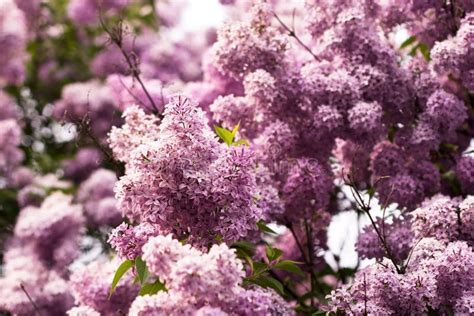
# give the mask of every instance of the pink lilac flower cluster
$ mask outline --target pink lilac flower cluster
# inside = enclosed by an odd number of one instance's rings
[[[256,229],[255,223],[262,217],[262,211],[254,201],[254,197],[258,192],[255,178],[252,153],[246,146],[228,147],[219,141],[207,124],[207,119],[204,112],[188,98],[178,95],[165,107],[164,118],[158,128],[155,118],[136,108],[126,111],[126,125],[121,129],[113,129],[110,138],[111,146],[119,159],[126,158],[126,173],[118,182],[116,188],[116,196],[123,214],[133,222],[151,224],[164,233],[172,233],[177,239],[186,239],[190,244],[201,247],[207,247],[218,240],[231,242],[247,235],[248,232]],[[146,125],[150,125],[151,129],[142,129]]]
[[[407,259],[414,242],[414,234],[411,228],[410,220],[405,218],[395,217],[391,223],[387,223],[386,219],[379,218],[376,222],[377,227],[385,240],[388,247],[389,254],[387,254],[387,250],[382,245],[378,235],[372,225],[367,225],[359,236],[356,245],[356,250],[361,258],[375,258],[379,260],[387,257],[388,255],[392,256],[396,261],[400,263]]]
[[[100,150],[94,147],[84,147],[79,149],[73,159],[62,160],[62,168],[64,172],[64,177],[73,180],[78,183],[83,181],[89,177],[94,170],[98,169],[103,161],[103,155]]]
[[[406,219],[396,218],[389,224],[379,220],[377,224],[380,235],[371,228],[366,228],[359,238],[356,248],[362,257],[377,258],[379,263],[359,271],[352,285],[332,292],[330,296],[329,311],[343,311],[355,315],[367,313],[423,314],[430,310],[435,310],[441,313],[449,311],[459,314],[472,313],[472,288],[474,280],[471,276],[474,267],[473,238],[473,197],[469,196],[463,200],[459,198],[450,198],[439,194],[425,202]],[[393,268],[393,263],[402,266],[396,272]],[[388,250],[383,247],[380,238],[384,239]],[[386,258],[392,258],[396,262],[391,262]]]
[[[388,1],[375,1],[380,6],[371,8],[374,12],[379,15],[383,26],[390,29],[400,25],[404,26],[421,42],[431,46],[437,41],[445,39],[454,33],[459,27],[462,16],[474,11],[474,6],[471,1],[456,1],[445,3],[438,1],[405,1],[392,0]]]
[[[96,313],[102,315],[109,315],[126,314],[132,302],[138,294],[139,286],[133,283],[133,275],[130,273],[126,274],[119,282],[112,295],[110,295],[110,289],[115,272],[120,263],[116,260],[102,262],[98,260],[75,270],[71,276],[69,282],[72,294],[75,300],[75,304],[80,306],[72,309],[69,313],[72,314],[82,312],[82,313],[89,312],[93,315]]]
[[[108,242],[121,258],[130,260],[134,260],[138,257],[142,255],[142,248],[149,238],[159,235],[160,231],[154,225],[145,222],[135,226],[132,226],[126,223],[123,223],[118,226],[110,233]]]
[[[268,290],[240,287],[245,274],[241,262],[236,256],[235,252],[224,244],[212,246],[208,252],[202,252],[187,245],[183,245],[170,235],[151,237],[143,247],[143,257],[152,275],[159,278],[166,286],[167,292],[162,291],[157,294],[141,296],[135,299],[130,309],[129,315],[167,314],[172,315],[244,315],[251,313],[257,315],[291,315],[292,311],[287,303],[272,290]]]
[[[56,191],[46,199],[39,208],[30,206],[25,208],[21,211],[14,229],[14,234],[8,241],[5,248],[3,269],[4,275],[0,280],[0,310],[6,310],[19,315],[35,314],[37,307],[42,314],[61,315],[73,305],[73,299],[69,291],[67,280],[67,267],[79,254],[78,241],[84,233],[84,224],[85,220],[80,205],[71,204],[73,198]],[[30,299],[34,299],[35,305],[31,304]]]
[[[118,123],[115,111],[114,101],[108,88],[97,80],[87,81],[89,82],[76,83],[72,83],[64,87],[61,95],[61,99],[56,102],[54,108],[54,117],[58,120],[72,122],[78,124],[80,128],[87,129],[96,137],[105,137],[112,126]]]
[[[19,9],[14,0],[4,0],[0,5],[0,41],[2,48],[2,57],[0,61],[0,86],[7,84],[21,84],[25,77],[25,63],[27,56],[25,52],[27,41],[27,29],[25,16],[23,12]]]
[[[472,248],[462,241],[456,241],[445,244],[433,238],[423,238],[415,248],[405,273],[397,274],[390,266],[388,261],[360,270],[352,284],[334,291],[328,297],[330,301],[328,310],[334,312],[344,312],[351,315],[361,315],[368,314],[387,315],[424,314],[434,310],[444,313],[450,312],[461,315],[472,313],[472,289],[474,282],[472,276],[474,269],[474,254]]]
[[[474,91],[474,49],[472,46],[472,42],[474,38],[474,13],[470,12],[460,23],[460,26],[455,36],[435,44],[431,52],[433,68],[440,74],[448,74],[452,75],[462,83],[469,90]],[[470,10],[474,10],[474,4],[473,8]]]
[[[448,241],[465,240],[472,248],[474,241],[472,232],[474,228],[473,216],[474,212],[473,203],[473,196],[469,196],[463,200],[460,198],[451,198],[441,195],[437,195],[432,198],[423,202],[422,206],[411,213],[413,217],[413,221],[412,228],[417,239],[425,237],[433,237],[440,241]]]
[[[37,207],[28,206],[21,211],[14,229],[14,238],[23,245],[28,245],[34,250],[36,255],[46,264],[50,266],[55,266],[60,271],[64,269],[79,253],[78,245],[80,237],[84,234],[84,227],[85,219],[80,205],[72,204],[72,197],[59,192],[55,192],[46,198],[39,208]],[[51,244],[56,245],[51,248]]]
[[[14,182],[12,178],[15,177],[15,171],[19,166],[24,158],[24,154],[18,147],[20,146],[22,139],[22,128],[18,121],[19,117],[19,111],[14,103],[13,99],[0,90],[0,178],[6,179],[6,184],[13,184],[12,181]]]
[[[100,19],[100,14],[105,14],[106,12],[111,10],[116,12],[125,7],[132,1],[129,0],[73,0],[68,3],[67,8],[67,13],[69,18],[75,23],[79,25],[86,25],[91,24],[98,23]]]
[[[94,228],[101,226],[109,226],[114,227],[120,223],[122,217],[117,205],[117,201],[114,196],[114,187],[117,180],[116,174],[112,171],[107,169],[98,169],[92,173],[90,177],[83,181],[77,191],[76,200],[84,206],[84,214],[86,217],[88,226]]]
[[[130,106],[123,112],[123,116],[125,123],[119,128],[113,126],[109,134],[109,145],[114,153],[114,157],[118,160],[125,163],[131,161],[132,153],[139,147],[147,142],[152,142],[157,141],[160,129],[159,128],[160,119],[153,115],[148,115],[141,109],[137,106]]]

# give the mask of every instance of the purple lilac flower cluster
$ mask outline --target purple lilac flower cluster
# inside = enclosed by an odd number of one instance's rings
[[[18,120],[19,118],[19,110],[14,103],[13,99],[0,90],[0,179],[2,178],[6,179],[5,184],[7,185],[11,184],[14,185],[15,171],[19,166],[24,158],[23,152],[18,148],[22,140],[22,130]]]
[[[276,0],[214,0],[228,20],[218,27],[185,30],[192,1],[98,0],[0,0],[0,245],[3,263],[0,270],[0,313],[91,316],[108,315],[270,315],[315,314],[322,310],[345,315],[375,315],[474,314],[474,159],[472,155],[474,71],[474,5],[472,1],[306,0],[302,3]],[[354,269],[343,265],[345,253],[335,254],[332,231],[345,210],[357,210],[357,220],[369,215],[371,224],[360,230],[355,248],[361,260]],[[62,121],[73,123],[77,129],[73,142],[61,141]],[[111,292],[119,261],[130,267]],[[162,284],[162,291],[142,295],[149,281]],[[233,140],[224,139],[222,129],[212,130],[213,124],[228,130]],[[376,202],[384,212],[376,218]],[[349,186],[354,199],[345,195]],[[145,273],[138,267],[145,262]]]
[[[76,197],[77,201],[84,206],[84,213],[87,219],[88,226],[93,228],[101,226],[109,226],[113,227],[119,224],[121,220],[121,213],[118,208],[116,199],[115,199],[113,190],[117,179],[116,175],[113,171],[106,169],[98,169],[92,173],[90,177],[80,184]]]
[[[9,84],[18,84],[22,83],[25,77],[25,63],[27,56],[25,51],[27,42],[27,32],[26,19],[24,14],[16,4],[14,0],[4,0],[0,5],[0,42],[2,46],[2,58],[0,62],[0,85]]]
[[[62,94],[61,99],[56,102],[54,108],[54,115],[57,120],[62,120],[72,122],[89,129],[91,133],[97,137],[105,137],[112,126],[118,123],[115,114],[114,100],[111,96],[109,89],[98,81],[92,79],[92,81],[80,83],[73,83],[64,87]]]
[[[217,138],[208,126],[204,112],[188,98],[178,95],[165,107],[164,118],[158,128],[153,117],[136,108],[132,108],[126,112],[126,125],[121,129],[114,129],[110,137],[111,145],[117,157],[126,157],[126,174],[117,182],[116,193],[122,213],[134,223],[150,223],[163,233],[172,233],[177,238],[187,240],[190,244],[201,247],[207,247],[218,240],[231,242],[243,237],[256,228],[255,224],[262,216],[262,211],[253,200],[258,191],[253,170],[253,157],[247,147],[243,146],[227,148],[224,144],[218,142]],[[149,125],[151,129],[144,129],[142,124]]]
[[[250,313],[254,313],[258,315],[292,315],[291,308],[274,291],[255,288],[242,288],[241,284],[244,274],[242,263],[236,256],[235,252],[224,244],[211,246],[209,252],[204,253],[187,245],[183,245],[170,235],[151,237],[143,247],[143,258],[149,267],[150,273],[165,283],[168,291],[139,297],[131,304],[130,315],[166,314],[173,315],[187,314],[200,315],[244,315]]]
[[[79,254],[78,241],[84,233],[84,224],[85,220],[80,205],[71,204],[73,198],[56,191],[45,199],[40,208],[31,206],[22,209],[14,229],[14,235],[7,241],[4,257],[3,271],[5,276],[0,279],[2,296],[0,294],[0,309],[9,311],[15,314],[22,315],[34,314],[37,307],[42,312],[54,315],[61,315],[73,305],[73,299],[69,291],[69,286],[67,282],[67,267]],[[36,305],[32,305],[25,292],[34,297]]]
[[[350,287],[346,286],[331,293],[328,310],[333,312],[342,311],[352,315],[377,314],[424,314],[431,310],[446,312],[450,311],[460,315],[472,313],[472,288],[474,284],[474,280],[471,276],[474,268],[473,259],[474,254],[471,248],[465,242],[457,241],[445,244],[433,238],[424,238],[418,243],[413,252],[405,274],[399,274],[392,269],[388,261],[360,270]]]
[[[69,312],[70,314],[79,313],[78,309],[85,309],[93,315],[95,313],[102,315],[116,315],[119,313],[126,313],[135,297],[137,296],[139,289],[138,285],[133,284],[133,274],[126,274],[120,281],[112,295],[110,295],[110,286],[119,262],[116,260],[102,262],[100,261],[95,261],[83,267],[76,269],[70,278],[69,283],[76,304],[80,307],[75,307]]]

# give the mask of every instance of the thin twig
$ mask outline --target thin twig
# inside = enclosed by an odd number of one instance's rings
[[[293,227],[293,225],[292,223],[288,221],[286,225],[292,234],[294,239],[295,239],[297,246],[299,249],[306,264],[309,264],[309,260],[306,257],[306,252],[305,252],[303,247],[298,238],[296,232]]]
[[[314,265],[313,254],[314,253],[313,244],[312,232],[311,228],[308,224],[306,218],[305,220],[305,228],[307,240],[308,255],[310,263],[311,274],[310,276],[311,288],[311,292],[315,294],[315,282],[316,282],[314,273],[312,273]],[[314,306],[314,300],[312,295],[311,300],[311,305]]]
[[[37,314],[41,316],[42,314],[39,309],[35,302],[34,301],[31,297],[22,283],[20,283],[20,287],[22,291],[23,291],[34,308]]]
[[[274,11],[273,13],[274,17],[275,17],[281,26],[287,31],[289,36],[293,37],[304,49],[310,53],[315,60],[319,62],[321,60],[297,35],[293,25],[293,28],[288,27],[279,17]]]
[[[120,166],[113,156],[105,146],[98,140],[96,136],[92,133],[90,125],[90,119],[87,114],[80,120],[72,118],[70,120],[78,126],[80,132],[84,132],[87,136],[87,137],[91,139],[94,144],[105,156],[108,162],[110,162],[115,168],[118,175],[122,175],[122,171]]]
[[[371,208],[370,205],[366,204],[363,199],[359,192],[355,187],[353,180],[349,174],[348,179],[350,181],[345,181],[350,188],[358,207],[358,209],[366,213],[371,223],[371,224],[375,231],[382,246],[385,251],[388,258],[393,264],[398,274],[403,274],[405,269],[404,268],[400,269],[384,237],[377,226],[375,221],[372,216],[370,212]]]
[[[100,14],[100,21],[101,25],[104,30],[109,36],[110,40],[118,47],[126,61],[129,67],[132,77],[137,80],[151,104],[152,108],[158,113],[158,108],[150,94],[144,84],[140,76],[139,62],[138,57],[133,51],[128,54],[123,46],[123,36],[122,21],[120,21],[117,28],[115,33],[108,28],[103,18],[103,14]]]
[[[306,257],[306,253],[303,246],[299,240],[297,236],[296,232],[293,227],[293,225],[290,221],[286,220],[286,225],[292,234],[296,242],[297,246],[301,253],[303,260],[305,264],[308,268],[310,272],[310,275],[312,280],[316,280],[316,275],[314,272],[314,267],[311,261],[311,260]],[[314,294],[314,290],[313,287],[316,286],[319,292],[324,296],[324,291],[317,282],[313,283],[314,282],[311,282],[311,286],[312,286],[311,290]],[[311,256],[312,251],[309,251],[308,257],[309,256]],[[309,241],[308,244],[309,246]]]
[[[133,98],[139,104],[143,105],[145,108],[146,106],[143,101],[140,100],[123,81],[121,76],[118,76],[120,82],[123,87]]]

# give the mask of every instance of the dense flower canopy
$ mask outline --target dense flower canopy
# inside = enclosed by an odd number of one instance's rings
[[[239,0],[203,1],[179,0],[0,0],[0,314],[96,316],[103,315],[329,315],[474,315],[474,2],[467,0],[402,1],[388,0]]]

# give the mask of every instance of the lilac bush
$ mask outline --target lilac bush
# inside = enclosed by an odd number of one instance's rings
[[[0,186],[0,314],[13,315],[319,315],[474,315],[474,141],[474,5],[471,1],[319,0],[291,1],[269,0],[200,1],[92,0],[0,1]]]

